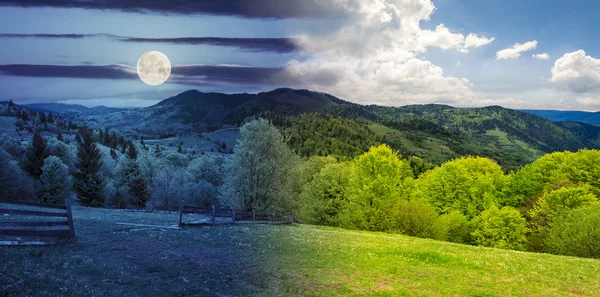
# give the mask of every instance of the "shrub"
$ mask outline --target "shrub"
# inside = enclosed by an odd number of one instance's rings
[[[434,208],[426,202],[421,200],[402,200],[397,203],[395,214],[395,229],[401,233],[406,235],[426,238],[430,238],[444,240],[447,236],[446,226],[443,225],[441,221],[438,221],[438,215]]]
[[[511,207],[504,207],[500,209],[495,205],[492,206],[473,219],[471,222],[472,231],[470,234],[475,244],[490,247],[508,249],[523,250],[525,246],[527,229],[525,224],[526,220],[521,215],[519,211]]]
[[[450,213],[441,215],[438,219],[436,223],[444,228],[446,232],[446,236],[445,240],[452,242],[460,243],[464,243],[468,242],[469,231],[469,226],[467,218],[464,215],[457,211],[451,211]]]
[[[565,255],[596,258],[600,258],[600,204],[594,204],[576,209],[552,220],[548,235],[545,240],[546,251],[551,253]]]

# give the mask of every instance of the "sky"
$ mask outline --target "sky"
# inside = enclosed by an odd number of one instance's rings
[[[501,1],[457,0],[190,0],[165,1],[125,0],[0,0],[0,101],[11,99],[18,103],[50,102],[129,107],[148,106],[189,89],[222,93],[260,92],[282,87],[300,88],[329,93],[342,99],[357,103],[396,106],[412,104],[438,103],[461,107],[473,107],[494,105],[522,109],[600,110],[600,42],[595,31],[600,22],[596,15],[600,8],[599,1],[505,0]],[[165,54],[173,65],[170,80],[159,86],[145,85],[136,74],[136,65],[139,58],[148,51],[159,51]]]

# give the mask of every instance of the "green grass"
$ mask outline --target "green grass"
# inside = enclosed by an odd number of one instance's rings
[[[74,207],[74,215],[77,240],[56,246],[36,247],[0,247],[0,296],[165,296],[596,296],[600,290],[600,260],[566,257],[475,247],[390,234],[301,225],[228,225],[205,227],[188,227],[178,230],[118,224],[122,223],[172,226],[178,222],[178,213],[151,213]],[[195,219],[190,215],[185,215],[186,222]],[[4,287],[16,282],[21,283],[8,288]]]
[[[274,246],[278,252],[272,255],[271,266],[276,267],[280,281],[276,283],[276,292],[286,296],[296,295],[313,296],[596,296],[600,290],[600,261],[596,260],[475,247],[390,234],[345,230],[333,228],[309,226],[293,226],[274,230],[273,238],[279,238]]]

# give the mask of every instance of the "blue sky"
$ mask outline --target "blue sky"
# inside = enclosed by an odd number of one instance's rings
[[[439,103],[461,106],[499,105],[518,108],[600,110],[600,40],[594,36],[600,4],[594,1],[564,1],[388,0],[347,0],[344,6],[339,5],[340,1],[290,0],[282,4],[280,0],[178,1],[179,5],[151,4],[141,0],[77,1],[0,0],[0,94],[17,102],[69,102],[87,105],[128,106],[147,106],[188,89],[231,93],[267,91],[279,87],[305,88],[329,93],[357,103],[399,106],[408,104]],[[167,54],[174,67],[172,77],[163,86],[148,86],[131,74],[140,56],[151,49]],[[140,42],[130,38],[151,38],[154,42]],[[217,41],[200,41],[200,37],[215,37]],[[178,41],[165,38],[186,38]]]

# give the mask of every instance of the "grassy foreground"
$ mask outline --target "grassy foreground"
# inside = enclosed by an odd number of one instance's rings
[[[482,248],[381,233],[351,231],[333,228],[298,225],[289,226],[253,225],[171,228],[178,220],[177,213],[148,213],[75,207],[73,211],[78,237],[75,242],[45,247],[0,247],[0,296],[278,296],[597,296],[600,291],[600,260],[594,260]]]

